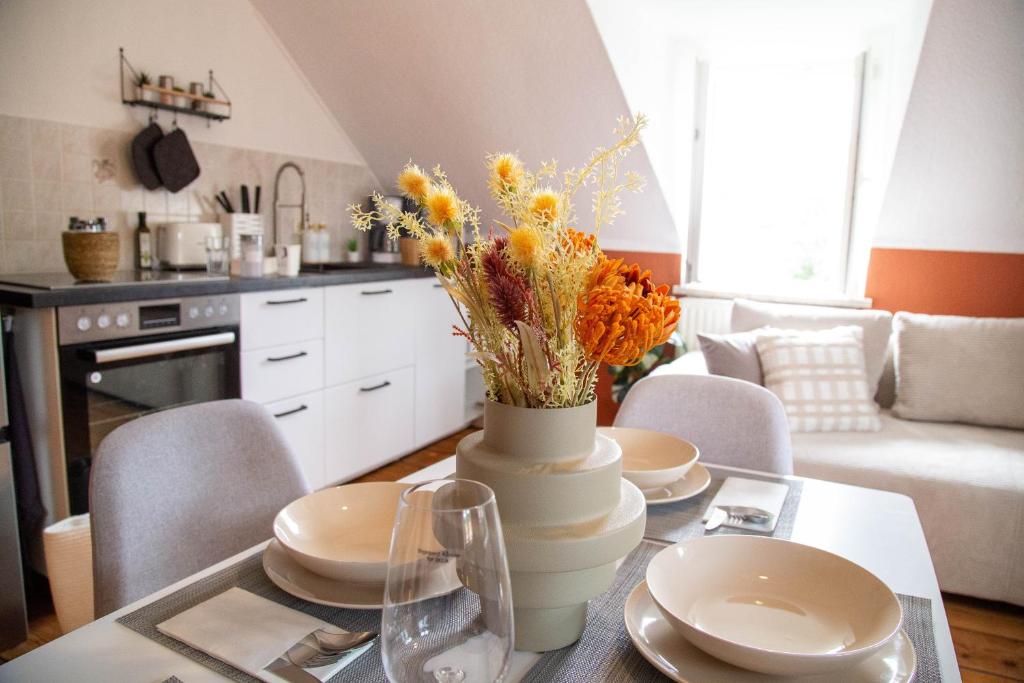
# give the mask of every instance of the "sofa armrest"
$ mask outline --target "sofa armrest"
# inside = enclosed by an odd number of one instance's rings
[[[707,375],[709,374],[703,354],[699,351],[692,351],[686,353],[674,361],[660,366],[650,373],[650,376],[685,374],[686,375]]]

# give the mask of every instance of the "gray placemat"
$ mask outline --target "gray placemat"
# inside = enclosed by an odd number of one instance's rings
[[[230,665],[163,634],[157,630],[156,625],[232,587],[239,587],[265,598],[352,631],[380,631],[381,610],[360,610],[342,609],[306,602],[279,589],[268,578],[262,566],[262,552],[252,556],[175,592],[118,619],[119,623],[232,680],[248,683],[259,681]],[[364,681],[386,681],[381,658],[378,639],[371,648],[329,680],[333,683]],[[460,605],[452,604],[458,618]],[[455,596],[468,592],[461,589]]]
[[[706,509],[728,476],[785,484],[790,488],[780,513],[778,522],[771,536],[786,539],[791,537],[802,493],[803,482],[799,480],[782,480],[773,476],[761,476],[749,473],[731,473],[708,467],[712,477],[710,485],[703,493],[691,499],[659,505],[648,505],[645,538],[672,543],[701,536],[718,534],[769,535],[761,532],[722,526],[711,532],[705,532],[702,518]]]
[[[942,679],[937,654],[932,613],[932,604],[930,599],[896,593],[903,609],[903,627],[914,646],[917,663],[913,683],[941,683]]]
[[[643,542],[625,559],[611,588],[589,603],[587,625],[581,638],[573,645],[545,654],[523,679],[523,683],[590,683],[595,681],[645,683],[665,680],[662,674],[643,658],[633,644],[626,631],[623,618],[625,601],[637,584],[644,580],[646,568],[651,558],[666,546],[648,541]]]

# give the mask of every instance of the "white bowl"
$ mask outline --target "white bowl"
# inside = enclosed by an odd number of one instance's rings
[[[698,450],[693,444],[671,435],[646,429],[603,427],[597,431],[618,442],[623,454],[622,461],[623,477],[635,484],[642,489],[661,488],[681,479],[697,461],[699,456]]]
[[[279,512],[274,522],[274,535],[292,558],[309,571],[331,579],[361,583],[385,583],[390,541],[401,493],[410,485],[388,482],[374,482],[339,486],[321,490],[294,501]]]
[[[903,612],[895,595],[882,581],[861,567],[834,554],[789,541],[763,537],[726,535],[704,537],[678,543],[659,552],[648,565],[646,576],[650,594],[662,615],[681,635],[705,652],[737,666],[768,674],[788,676],[821,674],[853,667],[886,645],[900,630]]]

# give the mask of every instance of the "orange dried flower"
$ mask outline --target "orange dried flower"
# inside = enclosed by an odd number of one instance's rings
[[[566,253],[573,255],[584,255],[592,253],[596,248],[597,239],[596,235],[584,233],[571,228],[568,228],[563,239],[563,247]]]
[[[670,296],[668,285],[655,286],[651,280],[649,271],[641,271],[637,265],[625,267],[620,259],[608,259],[602,256],[590,273],[588,293],[580,297],[574,327],[577,338],[582,345],[587,360],[594,362],[605,362],[615,365],[634,365],[640,362],[647,351],[667,340],[677,325],[680,315],[679,301]]]

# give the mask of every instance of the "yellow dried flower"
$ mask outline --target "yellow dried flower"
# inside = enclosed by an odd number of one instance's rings
[[[559,213],[559,195],[550,189],[545,189],[534,192],[530,199],[529,206],[529,211],[536,220],[540,222],[549,224],[554,222],[558,217]]]
[[[493,157],[489,164],[490,174],[489,184],[492,191],[500,193],[516,189],[522,182],[524,177],[524,167],[518,157],[512,154],[505,153]]]
[[[423,204],[427,211],[428,220],[437,227],[447,227],[453,224],[459,224],[462,220],[462,209],[457,197],[453,191],[445,187],[432,187],[424,197]]]
[[[431,235],[421,239],[419,245],[420,258],[425,263],[433,268],[437,269],[454,259],[454,252],[449,238],[439,235]]]
[[[542,238],[538,231],[534,228],[529,226],[522,226],[512,230],[508,237],[507,248],[509,256],[518,264],[524,268],[530,269],[535,267],[540,260],[543,247]]]
[[[422,202],[424,198],[430,190],[430,182],[426,174],[416,164],[408,164],[399,175],[397,181],[402,193],[408,197],[418,202]]]

